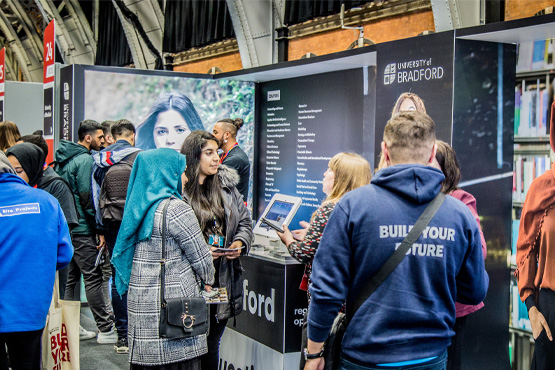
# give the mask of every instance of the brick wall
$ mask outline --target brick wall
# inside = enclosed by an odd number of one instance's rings
[[[505,21],[511,20],[525,18],[533,16],[538,12],[549,6],[555,6],[555,0],[506,0],[505,7]]]
[[[406,15],[393,17],[366,24],[364,26],[364,37],[378,43],[401,39],[416,36],[424,31],[434,31],[435,28],[432,11],[424,11]],[[311,52],[319,56],[346,50],[352,42],[356,40],[355,32],[352,30],[341,30],[336,30],[290,40],[288,60],[297,60],[307,53]]]
[[[177,66],[174,66],[174,71],[194,73],[201,73],[206,74],[213,67],[218,67],[224,72],[229,72],[237,70],[243,69],[239,51],[222,55],[210,58],[203,59],[196,61],[191,62]]]

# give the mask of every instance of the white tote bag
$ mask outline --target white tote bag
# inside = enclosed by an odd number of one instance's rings
[[[59,299],[59,290],[58,273],[56,273],[56,277],[52,299],[42,337],[42,360],[41,362],[43,370],[79,370],[79,333],[80,305],[80,301],[68,301]]]

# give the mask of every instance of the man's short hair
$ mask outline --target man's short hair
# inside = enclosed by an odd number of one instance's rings
[[[103,130],[102,126],[96,121],[88,119],[81,121],[78,130],[78,137],[79,141],[83,141],[87,135],[93,135],[95,134],[97,130]]]
[[[385,126],[383,138],[387,146],[390,159],[394,163],[416,163],[427,164],[430,158],[432,148],[436,140],[435,129],[435,124],[431,117],[424,113],[413,111],[407,111],[399,113],[390,119]]]
[[[20,138],[20,141],[31,143],[36,145],[40,148],[41,148],[47,158],[49,151],[48,146],[45,140],[41,135],[37,135],[33,134],[34,135],[26,135]]]
[[[136,131],[135,127],[132,122],[126,119],[121,119],[117,121],[116,121],[112,127],[111,132],[112,137],[116,138],[117,137],[128,136],[132,134],[136,133]]]
[[[104,135],[105,136],[109,135],[112,136],[111,129],[112,127],[115,123],[115,121],[111,121],[107,120],[101,123],[102,128]]]

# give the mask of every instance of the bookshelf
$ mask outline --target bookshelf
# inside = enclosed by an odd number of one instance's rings
[[[554,39],[519,44],[516,73],[515,100],[514,141],[512,229],[512,252],[510,264],[512,274],[510,286],[510,322],[511,354],[513,361],[513,369],[528,369],[534,345],[534,341],[526,307],[520,299],[515,274],[516,269],[516,243],[518,235],[521,212],[526,195],[532,181],[550,168],[554,155],[550,148],[549,133],[549,126],[551,114],[551,104],[554,99],[554,82],[555,78],[554,53]]]

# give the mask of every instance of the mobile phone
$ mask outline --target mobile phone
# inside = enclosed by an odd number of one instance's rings
[[[105,246],[102,246],[97,255],[95,263],[95,267],[97,267],[100,265],[104,264],[105,260]]]
[[[279,224],[274,221],[268,219],[264,217],[262,217],[262,221],[268,226],[273,229],[283,234],[284,230],[282,227],[283,226]]]

